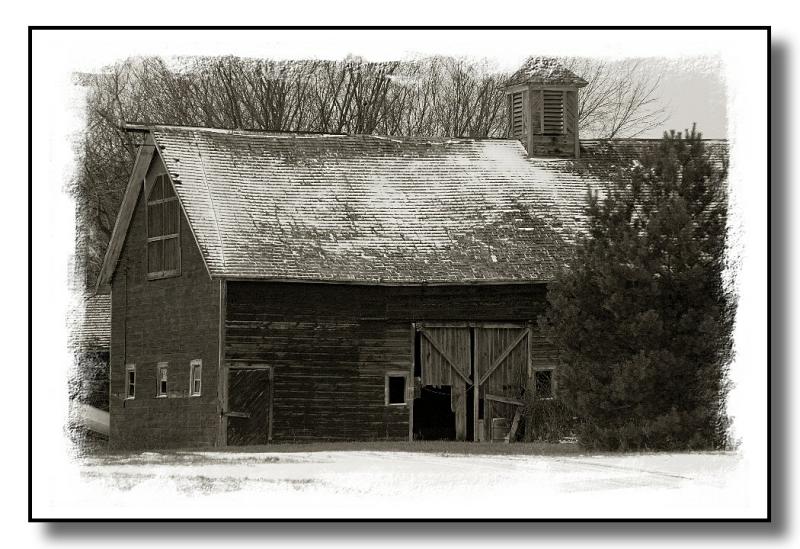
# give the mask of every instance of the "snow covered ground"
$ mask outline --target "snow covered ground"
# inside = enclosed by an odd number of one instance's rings
[[[753,516],[759,511],[758,502],[747,499],[747,483],[763,479],[749,478],[746,464],[736,453],[711,453],[541,456],[521,455],[448,455],[433,453],[370,451],[329,451],[286,453],[248,453],[187,451],[95,457],[80,459],[71,474],[62,474],[50,489],[48,502],[37,502],[50,509],[49,516],[130,517],[401,517],[424,518],[516,517],[670,517]]]

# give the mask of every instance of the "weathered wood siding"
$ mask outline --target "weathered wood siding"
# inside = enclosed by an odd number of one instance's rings
[[[528,85],[527,89],[518,88],[507,94],[507,109],[510,121],[508,137],[519,139],[530,155],[536,157],[573,157],[578,155],[578,125],[579,107],[577,90],[538,88],[534,85]],[[562,111],[545,109],[545,97],[546,93],[563,93]],[[547,127],[552,128],[552,123],[559,119],[556,112],[560,112],[561,124],[560,132],[546,132]]]
[[[384,398],[386,372],[398,371],[413,372],[413,321],[532,321],[543,311],[545,300],[544,285],[513,285],[450,287],[395,287],[290,283],[240,282],[228,281],[224,348],[226,363],[249,362],[271,365],[274,369],[272,434],[275,441],[320,439],[408,439],[410,411],[408,406],[386,406]]]
[[[110,444],[115,448],[135,449],[215,445],[219,429],[219,417],[217,385],[220,283],[210,279],[185,217],[180,215],[181,272],[179,276],[154,280],[147,279],[146,220],[144,198],[140,192],[128,232],[112,282],[112,324],[110,370]],[[202,392],[200,396],[190,396],[190,360],[202,359]],[[136,391],[134,399],[125,399],[125,364],[134,364],[136,369]],[[157,366],[160,361],[168,364],[167,397],[157,397]],[[148,175],[148,182],[161,171],[160,161],[156,157]]]

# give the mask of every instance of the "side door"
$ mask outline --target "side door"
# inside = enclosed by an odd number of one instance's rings
[[[266,366],[233,366],[228,369],[227,389],[228,403],[226,412],[227,422],[227,444],[231,446],[259,445],[266,444],[271,440],[272,405],[272,369]]]

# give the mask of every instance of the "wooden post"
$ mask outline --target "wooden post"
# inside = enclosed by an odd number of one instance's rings
[[[479,416],[479,384],[476,378],[473,388],[473,441],[479,441],[479,432],[478,428]]]
[[[409,409],[409,417],[408,440],[413,443],[413,427],[414,417],[413,410],[414,406],[415,382],[415,367],[416,347],[415,343],[416,339],[416,328],[415,323],[411,322],[411,355],[409,381],[411,388],[411,392],[412,398],[408,405]]]
[[[225,366],[225,323],[227,298],[226,291],[227,287],[225,279],[219,279],[219,309],[218,362],[217,405],[217,409],[219,416],[219,428],[216,446],[227,446],[227,419],[224,414],[227,406],[227,370]]]
[[[534,103],[534,99],[530,87],[523,93],[524,105],[524,118],[523,116],[525,137],[526,138],[525,147],[529,157],[532,157],[533,137],[533,113],[532,111]]]
[[[574,100],[575,107],[574,120],[573,137],[575,142],[574,144],[575,158],[580,158],[579,126],[578,121],[578,93],[577,89],[569,93],[574,94],[575,102]]]

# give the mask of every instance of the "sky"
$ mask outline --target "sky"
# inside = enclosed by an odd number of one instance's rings
[[[503,72],[517,70],[528,56],[583,56],[612,61],[628,58],[643,58],[649,69],[661,75],[660,87],[654,92],[667,103],[669,115],[663,127],[654,128],[638,137],[660,137],[665,129],[683,130],[695,122],[706,138],[726,138],[728,126],[726,113],[728,102],[724,80],[724,42],[716,43],[708,33],[655,32],[649,31],[484,30],[476,31],[443,30],[435,31],[333,31],[255,30],[251,31],[99,31],[69,34],[70,50],[64,54],[76,71],[95,70],[130,56],[142,55],[177,56],[206,55],[231,55],[280,59],[324,59],[339,60],[351,55],[371,61],[406,60],[421,56],[446,55],[486,60]],[[135,39],[121,39],[125,34]]]
[[[727,137],[727,92],[721,59],[714,57],[692,57],[660,62],[653,60],[655,65],[660,67],[661,78],[660,85],[656,93],[668,103],[669,116],[664,125],[664,129],[673,129],[681,131],[691,127],[692,123],[696,123],[698,128],[706,138],[722,139]],[[641,136],[646,137],[661,137],[661,130],[654,129]]]

